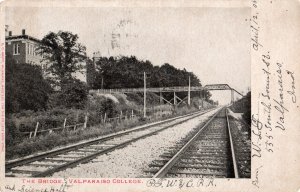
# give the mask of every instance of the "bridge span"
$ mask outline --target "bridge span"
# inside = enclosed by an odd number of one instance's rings
[[[232,88],[227,84],[210,84],[208,85],[203,86],[205,87],[199,86],[184,86],[166,87],[146,88],[130,88],[112,89],[104,89],[90,90],[91,93],[104,93],[102,94],[109,93],[133,93],[144,92],[145,90],[146,89],[146,92],[153,92],[157,93],[166,92],[189,92],[193,91],[214,90],[230,90],[240,95],[241,96],[245,96],[236,90]]]
[[[204,87],[200,87],[196,86],[194,87],[182,86],[179,86],[175,87],[166,87],[150,88],[146,88],[146,91],[149,92],[153,92],[157,93],[164,92],[181,92],[196,91],[200,91],[204,90]],[[144,92],[144,88],[124,88],[120,89],[102,89],[92,90],[89,92],[106,93],[133,93]]]
[[[143,92],[144,98],[144,117],[146,117],[146,98],[147,92],[152,92],[159,93],[161,103],[164,101],[168,103],[169,104],[176,106],[182,103],[186,103],[185,100],[187,100],[187,104],[190,105],[191,101],[191,94],[189,94],[193,91],[197,91],[200,92],[200,98],[203,98],[203,90],[231,90],[231,103],[235,102],[234,101],[234,92],[238,93],[239,95],[243,96],[243,95],[234,89],[232,88],[227,84],[210,84],[203,87],[201,86],[191,86],[191,81],[189,76],[188,86],[167,87],[149,88],[146,85],[146,74],[144,71],[144,87],[142,88],[133,88],[111,89],[104,89],[90,90],[90,93],[100,93],[104,94],[111,93],[132,93]],[[164,92],[172,92],[174,93],[174,97],[169,101],[163,97],[162,93]],[[179,98],[176,94],[176,92],[188,92],[188,95],[184,98]]]

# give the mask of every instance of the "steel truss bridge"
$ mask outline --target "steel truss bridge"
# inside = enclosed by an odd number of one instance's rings
[[[190,104],[190,92],[200,92],[200,98],[202,98],[202,92],[205,90],[209,90],[207,91],[214,90],[231,90],[231,103],[235,102],[234,101],[234,93],[236,93],[243,97],[243,95],[239,92],[233,88],[232,88],[227,84],[210,84],[208,85],[203,86],[205,87],[199,86],[186,86],[168,87],[148,88],[149,87],[139,88],[133,88],[113,89],[104,89],[90,90],[90,93],[98,93],[102,94],[117,93],[143,93],[150,92],[159,93],[160,95],[160,100],[168,103],[172,105],[178,105],[185,101],[187,98],[189,106]],[[174,93],[174,97],[170,100],[165,99],[162,94],[162,93],[166,92],[172,92]],[[179,98],[176,94],[176,92],[188,92],[188,96],[187,97],[183,99]]]

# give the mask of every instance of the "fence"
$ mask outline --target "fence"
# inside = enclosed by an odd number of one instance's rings
[[[61,127],[57,127],[48,129],[44,129],[40,130],[42,126],[37,121],[34,131],[20,132],[20,134],[30,138],[33,138],[41,134],[50,134],[57,131],[74,131],[80,128],[81,129],[86,129],[88,126],[88,114],[86,114],[83,123],[78,123],[70,125],[66,125],[67,121],[66,117],[63,122]],[[121,111],[120,112],[116,117],[112,117],[108,118],[106,112],[105,114],[100,116],[100,120],[99,122],[100,124],[113,123],[119,123],[123,120],[129,119],[131,120],[138,117],[143,117],[143,111],[142,109],[140,110],[133,110],[125,112]],[[156,115],[158,111],[163,112],[173,112],[174,108],[168,105],[157,105],[159,106],[149,107],[151,108],[146,108],[147,113],[151,113]]]
[[[37,134],[48,133],[50,134],[55,131],[62,130],[62,131],[66,130],[70,130],[72,127],[72,129],[74,132],[77,128],[82,127],[83,127],[87,124],[85,123],[80,123],[72,125],[65,125],[65,124],[64,122],[64,126],[60,127],[52,128],[51,129],[39,130],[40,126],[39,122],[37,122],[36,126],[34,131],[24,132],[20,132],[21,135],[27,135],[28,133],[29,137],[30,138],[34,137],[33,138],[37,136]],[[66,119],[65,120],[66,122]]]
[[[30,137],[28,138],[33,138],[37,136],[39,134],[47,133],[50,134],[55,131],[74,131],[79,128],[84,129],[86,129],[88,124],[88,115],[85,115],[85,120],[83,123],[79,123],[71,125],[66,125],[67,119],[66,117],[64,120],[64,122],[62,126],[43,130],[39,130],[40,128],[41,127],[39,122],[37,122],[35,127],[34,131],[20,132],[21,135],[27,135]],[[106,114],[106,112],[103,116],[103,118],[101,115],[100,123],[104,123],[121,122],[122,119],[132,119],[135,117],[139,116],[139,113],[135,114],[134,115],[134,111],[132,110],[130,115],[126,114],[123,115],[123,112],[121,111],[119,116],[108,118]]]

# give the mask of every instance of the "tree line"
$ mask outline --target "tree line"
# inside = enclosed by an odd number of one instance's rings
[[[97,59],[97,61],[91,61],[87,63],[87,70],[88,76],[87,80],[89,85],[91,89],[106,89],[129,88],[140,88],[144,86],[144,71],[146,74],[146,87],[162,87],[185,86],[189,86],[189,77],[191,86],[202,86],[200,80],[193,72],[189,72],[185,69],[179,69],[167,63],[160,66],[155,66],[148,60],[145,61],[137,59],[135,56],[120,56],[118,57],[102,57]],[[207,91],[203,91],[203,97],[209,101],[211,94]],[[163,95],[169,99],[173,98],[173,93],[166,93]],[[199,93],[193,91],[191,94],[192,97],[199,96]],[[183,97],[187,95],[187,93],[177,93],[179,97]]]
[[[36,51],[43,56],[42,62],[46,67],[45,71],[42,71],[40,66],[33,66],[29,64],[16,64],[11,55],[6,55],[6,113],[15,113],[24,110],[46,110],[58,106],[63,106],[67,108],[84,108],[87,100],[88,89],[96,89],[105,88],[109,89],[120,88],[136,88],[143,87],[144,81],[143,71],[147,73],[147,87],[188,86],[190,76],[191,86],[201,86],[201,82],[195,74],[184,69],[178,69],[167,63],[160,66],[155,66],[148,60],[144,61],[138,59],[134,56],[106,57],[102,57],[96,62],[94,62],[86,56],[86,48],[78,42],[78,35],[65,31],[60,31],[56,33],[50,32],[40,41],[40,45]],[[86,64],[88,87],[87,84],[75,78],[74,74],[85,68]],[[204,95],[208,100],[210,93],[206,91]]]
[[[186,71],[186,69],[181,70],[176,68],[170,64],[166,63],[161,66],[155,66],[149,61],[138,60],[135,56],[121,56],[119,57],[102,57],[94,63],[90,63],[89,70],[94,76],[90,83],[91,89],[98,89],[105,88],[103,89],[126,88],[138,88],[143,87],[144,83],[144,78],[143,73],[146,72],[147,78],[146,82],[148,87],[160,87],[183,86],[188,86],[189,80],[189,76],[191,80],[191,86],[201,86],[200,80],[198,78],[194,73]]]

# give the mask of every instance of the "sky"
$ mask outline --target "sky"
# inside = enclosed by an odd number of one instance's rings
[[[211,84],[228,84],[233,88],[245,94],[250,87],[250,32],[249,23],[250,9],[241,7],[231,8],[138,8],[105,8],[101,7],[93,8],[70,8],[58,7],[54,8],[44,7],[39,8],[35,7],[10,7],[6,9],[6,23],[15,36],[21,33],[21,29],[26,29],[26,34],[40,39],[50,31],[56,32],[60,30],[69,31],[79,35],[79,42],[86,46],[88,56],[92,57],[93,53],[99,51],[102,56],[135,55],[138,59],[151,61],[155,65],[160,65],[168,63],[178,68],[193,72],[201,81],[202,85]],[[224,92],[214,91],[213,96],[217,98],[222,103],[228,100],[228,94]]]

